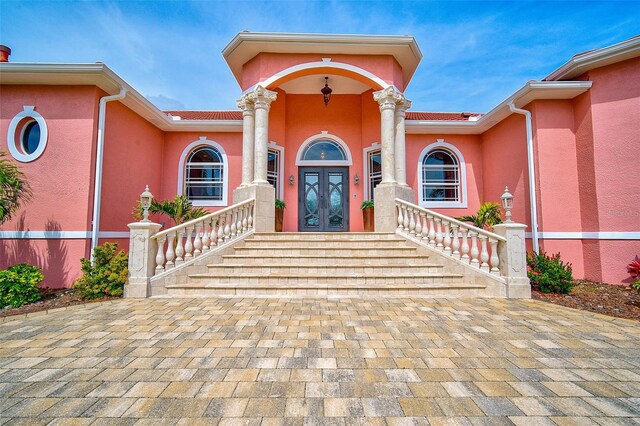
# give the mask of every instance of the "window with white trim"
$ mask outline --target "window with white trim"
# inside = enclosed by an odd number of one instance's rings
[[[443,149],[435,149],[427,154],[422,161],[422,200],[426,202],[461,202],[460,174],[460,170],[458,161],[452,153]]]
[[[24,162],[30,162],[35,160],[42,155],[46,147],[48,136],[47,124],[41,114],[35,111],[35,106],[23,106],[23,110],[14,116],[9,125],[7,136],[8,147],[10,153],[17,161]]]
[[[188,155],[186,163],[185,180],[185,193],[190,201],[223,201],[224,193],[224,170],[225,166],[223,157],[219,151],[214,147],[210,146],[200,146],[195,149]]]
[[[280,150],[269,148],[268,151],[267,178],[268,182],[274,186],[275,190],[275,195],[276,199],[281,199],[280,188]]]
[[[381,149],[376,149],[368,151],[367,156],[368,190],[368,199],[373,201],[374,197],[374,190],[376,186],[380,183],[382,179],[381,166]]]

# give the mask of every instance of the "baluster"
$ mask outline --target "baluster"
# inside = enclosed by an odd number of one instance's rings
[[[168,245],[166,253],[166,258],[165,269],[167,270],[173,268],[175,265],[176,254],[174,246],[174,241],[176,237],[176,233],[171,233],[167,235],[168,241]]]
[[[232,215],[229,213],[227,213],[223,216],[225,216],[224,236],[224,242],[228,241],[231,237],[231,227],[229,222],[233,218],[229,217]]]
[[[487,248],[487,236],[483,234],[479,235],[481,247],[481,255],[480,253],[481,264],[480,268],[485,271],[489,271],[489,266],[488,262],[489,258],[489,254]]]
[[[478,267],[479,267],[479,258],[478,260],[479,251],[477,245],[477,239],[478,233],[474,231],[470,231],[469,234],[471,238],[471,253],[470,251],[471,259],[471,265]]]
[[[407,208],[407,206],[403,204],[402,206],[403,212],[403,225],[404,231],[408,233],[409,231],[409,218]]]
[[[206,219],[203,223],[203,233],[202,244],[203,246],[202,251],[205,252],[210,250],[211,239],[210,236],[210,229],[211,221],[210,219]]]
[[[460,244],[458,234],[459,225],[452,222],[451,226],[453,239],[452,246],[452,254],[455,258],[460,259],[460,254],[459,250]]]
[[[196,225],[195,223],[195,236],[193,244],[194,249],[193,254],[194,258],[195,257],[199,256],[202,252],[202,241],[200,231],[202,225],[201,223],[197,223]]]
[[[237,235],[238,235],[242,234],[243,228],[242,230],[242,225],[243,207],[241,207],[237,209],[237,216],[236,231]]]
[[[403,230],[403,224],[402,205],[397,203],[396,202],[396,206],[398,210],[398,219],[397,217],[398,224],[398,228],[399,230]]]
[[[248,228],[251,229],[253,224],[253,215],[254,203],[252,202],[249,207],[249,215],[247,220]]]
[[[428,230],[427,217],[426,219],[427,214],[425,212],[421,212],[420,214],[422,222],[422,230],[421,235],[423,240],[427,240],[428,243]]]
[[[424,213],[417,210],[414,213],[416,217],[415,233],[417,237],[421,238],[422,234],[422,217]]]
[[[408,232],[412,235],[416,235],[416,229],[415,211],[413,208],[409,208],[409,228],[410,232]]]
[[[468,264],[469,261],[469,257],[468,253],[469,253],[468,235],[469,229],[464,226],[462,226],[461,231],[462,235],[462,239],[461,254],[462,252],[461,260]]]
[[[235,236],[237,231],[236,222],[236,210],[234,209],[229,213],[230,217],[230,223],[231,221],[230,228],[230,238]]]
[[[427,216],[429,223],[429,233],[428,231],[429,245],[435,248],[436,244],[435,238],[436,234],[434,222],[434,218],[431,214]]]
[[[452,252],[451,246],[450,225],[449,221],[444,221],[444,251],[445,253],[450,255]]]
[[[225,227],[223,215],[218,218],[218,232],[217,234],[218,236],[216,244],[219,245],[224,242],[224,227]]]
[[[185,233],[185,229],[183,228],[178,231],[177,232],[177,243],[175,251],[176,257],[175,261],[175,265],[177,266],[183,263],[184,263],[184,255],[185,253],[183,245],[183,238]]]
[[[193,226],[188,226],[190,227],[186,227],[186,231],[185,256],[184,255],[185,261],[187,261],[194,257],[193,256],[193,248],[194,248],[192,243],[191,238],[193,230]]]
[[[499,264],[499,258],[497,249],[498,241],[490,237],[489,242],[491,249],[491,256],[490,260],[491,264],[491,273],[495,275],[500,275]]]
[[[165,270],[164,267],[165,258],[164,257],[164,245],[166,237],[162,236],[162,237],[157,238],[156,243],[157,241],[157,253],[155,261],[156,263],[155,273],[157,274]]]
[[[443,246],[442,242],[443,242],[442,226],[442,221],[441,219],[436,217],[434,220],[435,220],[436,226],[436,248],[439,250],[443,250]]]
[[[243,233],[247,231],[248,227],[248,220],[247,220],[249,212],[249,206],[246,206],[246,204],[243,208],[243,212],[242,227]]]

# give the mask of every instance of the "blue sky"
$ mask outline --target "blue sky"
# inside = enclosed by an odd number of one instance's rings
[[[576,53],[609,45],[640,34],[640,1],[599,2],[592,1],[550,2],[522,2],[338,1],[309,2],[299,1],[125,1],[45,2],[2,0],[0,4],[0,42],[13,48],[11,60],[15,62],[103,62],[162,109],[234,109],[240,90],[220,52],[237,32],[244,30],[286,32],[377,34],[408,34],[416,37],[424,57],[405,94],[413,101],[413,111],[463,111],[486,112],[530,80],[544,77]]]

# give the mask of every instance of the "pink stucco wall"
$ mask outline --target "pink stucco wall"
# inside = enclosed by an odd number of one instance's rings
[[[7,131],[11,119],[27,105],[35,106],[35,110],[46,120],[49,135],[46,149],[40,158],[28,163],[17,163],[25,174],[33,192],[32,198],[17,214],[14,219],[0,226],[1,231],[89,231],[90,227],[94,148],[96,129],[98,91],[95,87],[83,86],[12,86],[2,86],[0,117],[1,150],[7,151]],[[0,269],[18,262],[27,262],[41,267],[45,275],[44,286],[53,287],[69,286],[79,274],[80,258],[88,255],[89,242],[81,239],[57,239],[53,240],[0,240]]]
[[[241,88],[245,90],[258,83],[263,81],[279,72],[296,65],[312,62],[321,62],[323,57],[330,57],[333,63],[344,63],[361,68],[373,74],[389,84],[394,85],[404,91],[404,84],[402,70],[393,56],[387,55],[346,55],[334,54],[330,55],[302,54],[260,53],[246,63],[243,67],[242,81]],[[360,75],[335,68],[318,68],[296,73],[280,80],[276,85],[288,81],[288,79],[305,75],[326,73],[347,76],[368,84],[369,80]]]

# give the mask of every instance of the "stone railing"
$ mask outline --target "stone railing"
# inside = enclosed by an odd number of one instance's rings
[[[250,199],[218,211],[159,232],[161,225],[148,221],[142,221],[129,224],[130,232],[129,273],[128,282],[125,288],[125,297],[147,297],[149,293],[150,278],[186,264],[202,255],[230,242],[243,238],[253,232],[255,208],[255,199]]]
[[[498,253],[498,243],[507,242],[505,238],[493,233],[410,203],[397,199],[396,204],[398,215],[398,231],[421,239],[432,247],[447,255],[460,260],[483,271],[496,275],[500,275],[500,261]]]
[[[400,199],[395,199],[397,219],[397,233],[440,252],[444,255],[473,269],[499,277],[506,282],[506,296],[510,298],[530,298],[530,288],[526,265],[525,229],[527,225],[510,222],[494,225],[495,234]]]

